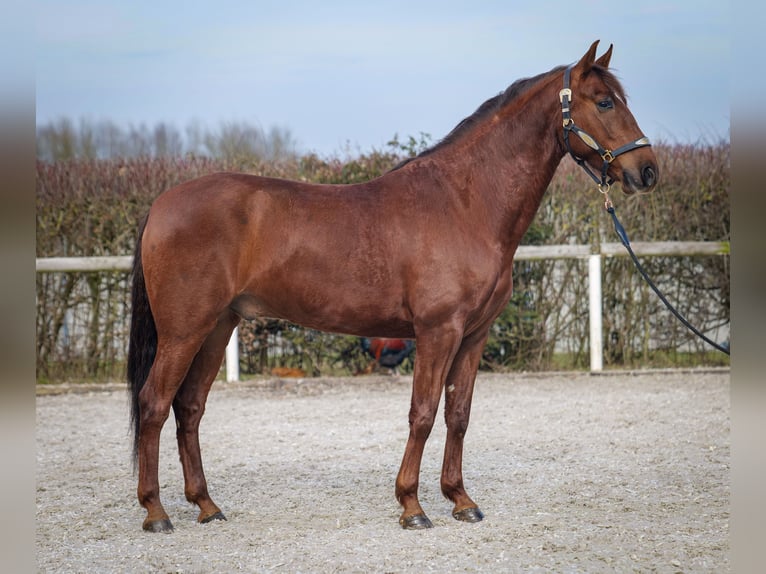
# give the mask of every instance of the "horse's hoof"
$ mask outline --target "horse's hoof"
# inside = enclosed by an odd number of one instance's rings
[[[399,521],[401,526],[405,529],[416,530],[433,528],[433,525],[429,518],[424,514],[417,514],[406,517],[402,517]]]
[[[473,523],[479,522],[483,520],[484,516],[481,510],[477,507],[469,507],[458,511],[453,512],[453,517],[457,520],[466,522]]]
[[[163,532],[168,533],[172,532],[174,528],[169,518],[158,520],[145,520],[143,524],[143,530],[150,532]]]
[[[224,514],[220,511],[217,512],[205,518],[200,519],[199,522],[203,524],[205,524],[213,521],[214,520],[220,520],[225,521],[227,520]]]

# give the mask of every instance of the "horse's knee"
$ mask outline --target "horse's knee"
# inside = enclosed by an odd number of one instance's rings
[[[410,413],[409,423],[412,434],[417,438],[425,440],[429,437],[434,424],[435,417],[435,413],[422,411],[415,411]]]
[[[460,409],[449,412],[449,410],[445,415],[445,420],[448,431],[452,434],[460,438],[464,437],[467,431],[469,423],[470,413],[465,410]]]

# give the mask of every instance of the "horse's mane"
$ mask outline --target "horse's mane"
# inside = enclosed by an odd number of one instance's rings
[[[452,143],[483,120],[493,115],[512,101],[546,78],[563,70],[567,66],[557,66],[551,70],[534,76],[517,80],[506,89],[495,96],[491,97],[478,107],[475,112],[461,121],[440,141],[413,157],[406,158],[389,171],[396,171],[412,161],[431,154]],[[625,92],[617,79],[611,72],[599,66],[594,66],[592,70],[599,74],[602,79],[621,99],[626,100]]]

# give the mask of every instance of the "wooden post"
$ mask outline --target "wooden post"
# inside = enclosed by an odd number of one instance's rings
[[[601,262],[601,254],[589,255],[589,299],[590,347],[590,366],[591,372],[600,372],[603,368],[603,338],[602,329],[603,325],[602,314]]]
[[[225,354],[226,376],[227,382],[235,382],[239,381],[239,365],[238,342],[238,327],[235,328],[227,345]]]

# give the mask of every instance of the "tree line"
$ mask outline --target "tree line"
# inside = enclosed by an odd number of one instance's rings
[[[186,155],[199,155],[222,159],[230,159],[240,157],[256,157],[271,161],[290,158],[296,155],[297,144],[290,130],[284,127],[272,126],[268,130],[248,122],[224,122],[214,129],[199,122],[191,122],[182,131],[172,124],[160,122],[152,126],[143,123],[126,127],[109,120],[99,120],[81,119],[76,122],[69,118],[63,118],[38,126],[36,130],[37,159],[48,162],[75,160],[152,157],[159,158],[182,157]]]

